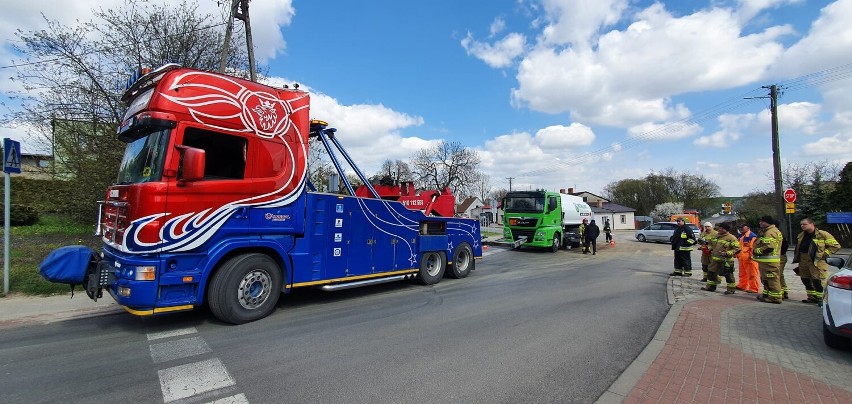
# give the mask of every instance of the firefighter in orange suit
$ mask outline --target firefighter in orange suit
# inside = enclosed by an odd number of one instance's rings
[[[702,282],[706,282],[708,278],[707,277],[708,269],[711,262],[711,251],[713,242],[717,236],[717,231],[713,229],[712,223],[706,221],[702,228],[701,235],[699,241],[701,253],[701,261],[703,276]]]
[[[752,260],[751,257],[754,244],[758,236],[752,231],[748,225],[743,224],[739,227],[741,235],[739,239],[740,251],[737,256],[739,263],[739,281],[736,288],[751,293],[758,293],[760,288],[759,281],[759,276],[758,263]]]
[[[719,275],[724,275],[726,282],[726,295],[735,293],[736,285],[734,278],[734,258],[740,249],[739,242],[736,237],[729,233],[730,227],[728,224],[724,223],[718,226],[718,233],[711,247],[711,262],[708,271],[706,286],[700,289],[707,291],[715,291],[719,281]]]
[[[763,287],[763,294],[758,294],[757,299],[762,302],[781,304],[783,299],[782,287],[781,287],[779,270],[780,264],[780,253],[782,238],[781,232],[775,227],[773,217],[767,215],[760,218],[759,222],[760,228],[757,234],[757,238],[753,246],[752,259],[758,263],[758,267]]]

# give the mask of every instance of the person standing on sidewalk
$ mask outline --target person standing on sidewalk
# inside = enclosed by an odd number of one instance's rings
[[[738,227],[741,234],[739,239],[740,251],[737,256],[739,263],[739,281],[736,288],[749,293],[758,293],[760,287],[759,282],[759,278],[758,263],[752,260],[752,250],[757,237],[747,224],[743,224]]]
[[[703,275],[702,282],[706,282],[708,279],[708,269],[711,262],[711,255],[712,245],[718,235],[717,231],[713,229],[713,225],[709,222],[705,222],[702,228],[701,235],[699,239],[700,249],[702,251],[701,258],[701,262]]]
[[[712,245],[711,256],[711,261],[707,275],[707,282],[706,286],[700,289],[707,291],[715,291],[719,281],[719,275],[723,275],[727,281],[725,294],[734,294],[736,289],[736,283],[733,276],[734,270],[734,258],[736,254],[740,249],[738,239],[729,233],[730,227],[727,223],[723,223],[718,226],[717,235]]]
[[[759,223],[760,229],[757,234],[758,238],[756,239],[752,253],[752,259],[758,263],[758,267],[763,287],[763,294],[758,294],[757,299],[762,302],[781,304],[783,299],[781,288],[779,271],[780,261],[780,249],[782,238],[782,234],[774,224],[775,222],[772,217],[767,215],[760,218]]]
[[[801,221],[802,232],[798,234],[793,263],[799,264],[795,271],[800,277],[806,289],[807,299],[801,301],[805,303],[812,303],[821,304],[828,272],[828,266],[826,259],[832,254],[839,250],[840,246],[833,235],[825,231],[817,229],[811,218],[806,218]]]
[[[677,226],[671,239],[672,250],[674,251],[674,270],[669,276],[685,276],[692,277],[691,252],[693,251],[696,240],[695,235],[689,227],[685,226],[683,218],[676,218]]]
[[[782,295],[783,300],[789,300],[789,288],[786,282],[785,276],[784,274],[786,265],[788,260],[786,255],[789,248],[789,243],[786,236],[785,237],[782,231],[782,240],[780,250],[780,261],[779,268],[780,280]],[[775,222],[776,227],[780,225],[780,222]]]
[[[591,245],[591,249],[592,255],[596,255],[596,239],[600,233],[600,228],[596,224],[594,218],[586,228],[585,233],[585,251],[588,252]]]

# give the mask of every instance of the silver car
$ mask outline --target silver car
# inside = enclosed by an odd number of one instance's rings
[[[650,225],[640,230],[636,231],[635,236],[636,239],[641,242],[651,241],[671,243],[671,238],[677,228],[677,222],[659,222]],[[697,239],[700,235],[700,230],[697,225],[689,223],[684,224],[691,229]]]

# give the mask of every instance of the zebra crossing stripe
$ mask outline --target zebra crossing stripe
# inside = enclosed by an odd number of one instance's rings
[[[197,333],[197,329],[194,327],[188,327],[190,328],[185,328],[147,334],[147,340],[150,341],[178,336],[186,335],[190,334]]]
[[[158,373],[164,402],[168,403],[173,401],[190,397],[203,393],[235,385],[235,381],[228,373],[221,361],[217,358],[207,360],[159,370]]]

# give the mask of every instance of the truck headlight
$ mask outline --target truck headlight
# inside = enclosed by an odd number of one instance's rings
[[[537,232],[536,233],[536,239],[543,239],[545,238],[545,234],[544,231],[539,231]]]
[[[156,276],[156,266],[137,266],[135,272],[135,280],[140,281],[151,281],[155,280]]]

